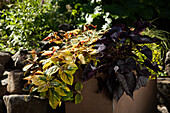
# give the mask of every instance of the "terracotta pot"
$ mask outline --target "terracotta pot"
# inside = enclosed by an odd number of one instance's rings
[[[85,82],[82,82],[83,86],[84,86],[82,92],[83,97],[83,101],[81,103],[77,104],[71,103],[72,102],[67,102],[65,103],[65,107],[66,113],[156,113],[156,80],[151,80],[146,87],[143,87],[138,90],[134,92],[134,100],[133,100],[128,96],[125,94],[122,96],[118,103],[117,103],[113,100],[112,102],[107,96],[107,94],[105,94],[105,91],[100,92],[102,93],[97,93],[98,90],[97,81],[95,78],[91,78],[91,79]],[[80,80],[80,79],[76,77],[75,80]],[[113,103],[114,101],[114,105]]]

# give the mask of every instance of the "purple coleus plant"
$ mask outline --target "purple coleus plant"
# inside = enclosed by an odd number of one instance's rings
[[[143,87],[147,85],[148,79],[151,74],[152,73],[148,70],[152,70],[156,72],[161,71],[158,67],[157,63],[156,62],[152,63],[152,51],[148,46],[144,44],[161,42],[161,40],[155,37],[154,38],[148,37],[150,36],[141,35],[141,32],[151,25],[150,23],[146,22],[137,21],[134,25],[134,29],[133,30],[129,28],[124,25],[117,25],[113,26],[110,30],[103,34],[103,36],[97,41],[91,45],[95,45],[95,47],[99,53],[99,56],[96,58],[100,61],[96,66],[93,61],[89,64],[88,64],[84,70],[82,77],[85,81],[89,79],[98,72],[102,72],[105,73],[106,77],[102,78],[103,77],[96,77],[98,81],[99,88],[100,92],[104,86],[109,92],[114,99],[118,102],[118,101],[123,94],[124,92],[132,98],[133,98],[133,92],[141,87]],[[136,50],[147,57],[143,58],[143,62],[138,61],[139,58],[135,53]]]

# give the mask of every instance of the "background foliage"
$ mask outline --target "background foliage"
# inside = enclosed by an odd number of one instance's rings
[[[18,50],[20,48],[28,48],[28,49],[37,47],[38,45],[37,41],[41,40],[42,37],[46,37],[52,31],[57,31],[58,29],[58,25],[65,22],[65,19],[63,15],[56,10],[58,10],[58,6],[54,4],[53,6],[51,3],[43,3],[43,4],[37,1],[26,0],[23,2],[17,2],[8,6],[9,9],[4,9],[3,11],[2,9],[0,22],[1,22],[0,28],[1,30],[0,34],[1,40],[1,50],[5,48],[11,48],[11,46],[14,50]]]

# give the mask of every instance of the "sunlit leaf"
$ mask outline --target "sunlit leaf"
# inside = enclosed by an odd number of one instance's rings
[[[52,55],[53,53],[53,51],[43,51],[45,52],[41,55],[43,56]]]
[[[68,66],[65,68],[67,69],[63,71],[65,72],[72,75],[75,73],[78,68],[77,65],[72,63],[72,64],[65,65]]]
[[[29,69],[33,66],[33,64],[29,64],[25,66],[24,65],[23,71],[27,71]]]
[[[84,54],[79,54],[78,57],[80,60],[82,64],[86,64],[85,59],[83,55]]]
[[[60,77],[63,81],[64,82],[70,85],[74,84],[73,83],[73,75],[71,75],[67,73],[63,72],[64,73],[60,74]]]
[[[40,77],[45,77],[42,75],[34,75],[32,79],[31,78],[32,83],[36,85],[37,86],[39,86],[45,84],[47,83],[45,81],[40,79],[39,77],[42,76]]]
[[[36,75],[43,75],[43,72],[39,70],[34,73]]]
[[[43,65],[43,70],[49,67],[52,63],[50,60],[48,63],[47,61],[47,63]]]
[[[64,91],[64,90],[59,87],[55,87],[54,90],[61,96],[67,96],[67,95]]]
[[[55,98],[53,93],[50,88],[48,92],[49,99],[49,103],[52,108],[52,109],[56,109],[60,102],[61,101],[56,100],[56,98]]]
[[[59,67],[55,65],[51,67],[50,67],[47,72],[46,74],[49,75],[51,75],[55,73],[59,70]]]
[[[52,86],[57,86],[57,87],[63,84],[62,82],[57,79],[52,80],[50,83]]]
[[[48,90],[49,86],[49,84],[47,83],[45,84],[43,84],[38,87],[38,92],[44,92]]]

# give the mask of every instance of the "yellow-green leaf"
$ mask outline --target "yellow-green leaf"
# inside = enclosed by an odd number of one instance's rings
[[[75,86],[75,90],[77,91],[81,91],[83,89],[83,85],[79,82],[77,82]]]
[[[62,72],[62,74],[60,74],[60,77],[63,81],[64,82],[70,85],[74,84],[73,83],[73,75],[69,75],[68,73]]]
[[[67,95],[64,91],[64,90],[59,87],[55,87],[54,90],[61,96],[67,96]]]
[[[76,64],[72,63],[72,64],[65,65],[67,66],[66,69],[65,71],[64,69],[65,72],[71,75],[73,75],[76,71],[78,68]]]
[[[82,63],[82,64],[86,64],[85,59],[83,55],[84,54],[79,54],[78,57]]]
[[[40,79],[39,76],[44,77],[44,75],[34,75],[31,80],[33,84],[37,85],[35,86],[39,86],[45,84],[47,83],[45,81]]]
[[[49,75],[51,75],[55,73],[59,70],[59,67],[55,65],[51,67],[50,67],[47,72],[46,74]]]
[[[56,98],[55,98],[53,93],[52,92],[50,88],[48,93],[49,99],[49,103],[52,108],[52,109],[56,109],[60,102],[61,101],[56,100]]]
[[[49,84],[45,83],[47,84],[43,84],[38,87],[38,92],[46,92],[48,90],[49,86]]]
[[[61,81],[57,80],[59,79],[55,79],[51,81],[50,84],[50,85],[54,86],[58,86],[57,87],[61,85],[62,85]]]
[[[76,104],[80,103],[83,99],[82,95],[79,93],[77,93],[75,97],[75,104]]]
[[[27,71],[29,69],[33,66],[33,64],[29,64],[25,66],[24,65],[23,71]]]
[[[49,67],[52,63],[50,60],[48,63],[47,61],[47,63],[43,65],[43,70]]]

